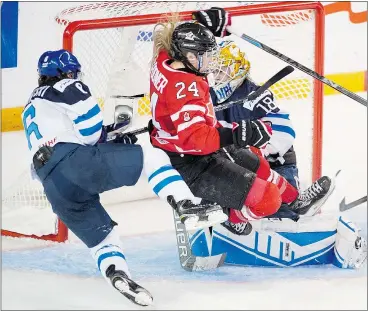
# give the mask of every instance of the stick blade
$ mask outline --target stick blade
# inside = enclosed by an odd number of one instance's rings
[[[289,65],[290,66],[286,66],[283,70],[286,70],[284,71],[288,73],[286,74],[289,74],[295,70],[295,68]]]
[[[206,271],[215,269],[223,265],[225,261],[227,253],[223,253],[218,255],[205,257],[192,256],[186,260],[187,261],[181,263],[184,270],[191,272],[196,271]]]

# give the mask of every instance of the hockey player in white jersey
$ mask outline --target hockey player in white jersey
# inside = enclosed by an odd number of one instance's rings
[[[112,142],[106,142],[107,132],[119,129],[119,124],[104,126],[100,108],[89,89],[79,78],[81,67],[76,57],[66,50],[44,52],[38,61],[39,85],[32,93],[22,113],[22,119],[30,153],[31,167],[34,176],[41,181],[45,192],[54,212],[77,237],[89,248],[98,268],[109,283],[134,303],[145,306],[151,304],[153,299],[150,293],[132,280],[125,258],[119,236],[115,227],[117,223],[112,220],[100,202],[99,193],[124,186],[134,186],[143,172],[147,175],[149,183],[153,190],[161,199],[168,200],[179,215],[185,224],[200,225],[198,214],[206,215],[206,220],[202,226],[222,222],[227,219],[220,206],[202,201],[195,197],[184,182],[180,175],[171,165],[168,156],[161,150],[148,145],[144,147],[136,144],[136,137],[129,135],[120,135]]]

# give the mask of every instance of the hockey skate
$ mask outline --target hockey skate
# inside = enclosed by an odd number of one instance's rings
[[[298,198],[294,202],[290,204],[290,208],[296,213],[300,215],[307,216],[313,216],[317,214],[320,210],[322,206],[332,193],[335,187],[335,182],[325,175],[316,181],[307,189],[299,194]]]
[[[224,223],[221,223],[221,225],[234,234],[239,235],[249,235],[252,231],[252,226],[250,222],[233,223],[229,221],[225,221]]]
[[[216,224],[221,223],[227,220],[228,218],[219,205],[202,199],[201,204],[195,204],[190,200],[183,200],[176,202],[172,195],[167,198],[168,202],[173,208],[178,215],[180,220],[185,226],[188,231],[200,229],[212,226]]]
[[[116,289],[127,298],[134,303],[141,306],[147,306],[153,304],[153,298],[151,294],[145,289],[127,277],[127,276],[124,272],[119,270],[115,270],[115,265],[110,265],[106,271],[106,275],[108,279],[110,279],[112,286]]]

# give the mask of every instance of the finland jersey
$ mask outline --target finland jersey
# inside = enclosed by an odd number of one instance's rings
[[[69,79],[64,79],[51,86],[42,86],[35,89],[30,98],[22,113],[22,119],[30,153],[31,159],[41,146],[47,145],[52,146],[60,142],[81,144],[82,145],[94,145],[100,137],[103,123],[103,116],[98,104],[91,94],[88,87],[79,80]]]
[[[288,113],[280,109],[274,102],[273,92],[267,91],[252,102],[248,102],[244,105],[236,104],[227,109],[216,112],[216,116],[219,122],[222,126],[232,128],[232,122],[236,122],[248,119],[252,120],[259,119],[271,122],[272,131],[272,135],[265,151],[269,154],[277,154],[282,157],[293,145],[296,135]],[[226,86],[218,90],[211,89],[211,99],[215,107],[222,98],[228,98],[225,102],[240,100],[244,99],[247,95],[256,90],[259,87],[251,81],[246,79],[232,94],[230,97],[227,96],[230,91]]]

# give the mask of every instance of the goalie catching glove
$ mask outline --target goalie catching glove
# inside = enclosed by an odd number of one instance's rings
[[[252,121],[248,120],[242,120],[238,123],[233,122],[233,141],[235,146],[240,147],[253,146],[261,149],[265,147],[269,141],[271,137],[272,131],[271,127],[267,124],[259,120]]]
[[[207,10],[197,11],[192,13],[192,18],[208,28],[216,37],[222,37],[230,35],[230,34],[226,29],[227,26],[231,25],[231,18],[228,12],[227,12],[222,8],[213,7]]]

